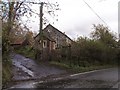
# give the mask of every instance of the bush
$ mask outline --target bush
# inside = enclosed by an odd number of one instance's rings
[[[26,57],[33,59],[35,59],[35,51],[32,47],[28,46],[24,46],[18,49],[15,49],[16,53],[18,53],[24,55]]]
[[[2,86],[4,87],[11,81],[12,73],[11,71],[12,67],[12,63],[10,59],[10,55],[9,57],[10,53],[10,43],[8,35],[6,33],[7,30],[4,28],[3,27],[2,37],[3,35],[2,40],[2,68],[3,66],[2,71]]]
[[[12,76],[11,68],[12,69],[11,65],[5,65],[7,66],[3,65],[2,72],[2,85],[4,86],[2,86],[4,89],[11,80]]]

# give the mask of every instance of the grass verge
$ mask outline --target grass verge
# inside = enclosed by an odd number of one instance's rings
[[[80,73],[90,71],[97,70],[110,68],[115,67],[117,67],[117,65],[101,65],[103,66],[99,65],[95,65],[87,66],[86,67],[73,65],[70,66],[69,64],[61,63],[53,61],[51,61],[50,64],[57,66],[61,68],[63,68],[71,71],[75,73],[76,71],[76,73]]]
[[[18,49],[15,49],[15,52],[24,56],[28,58],[35,59],[35,54],[34,50],[30,47],[28,46],[24,46],[26,47],[22,47]]]
[[[11,70],[11,66],[10,65],[6,65],[4,66],[3,64],[2,73],[2,88],[6,88],[9,83],[10,83],[12,75]]]

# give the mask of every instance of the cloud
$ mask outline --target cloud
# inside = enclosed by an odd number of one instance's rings
[[[58,12],[54,12],[57,13],[59,15],[58,18],[58,22],[54,22],[56,23],[52,26],[54,26],[60,30],[60,31],[64,32],[73,39],[73,38],[77,38],[77,36],[89,36],[90,32],[93,31],[92,26],[92,24],[100,24],[98,23],[104,24],[93,12],[83,1],[84,0],[76,0],[73,4],[73,0],[52,0],[52,2],[54,2],[58,1],[58,2],[60,5],[61,10]],[[114,32],[117,32],[118,30],[118,6],[118,1],[120,0],[85,0],[93,9],[108,25]],[[35,31],[39,31],[39,17],[35,18],[31,18],[36,22],[30,24],[30,25]],[[35,11],[39,13],[39,6],[34,6],[33,8],[37,10]],[[49,17],[47,18],[51,21],[49,22],[53,22],[53,19]]]

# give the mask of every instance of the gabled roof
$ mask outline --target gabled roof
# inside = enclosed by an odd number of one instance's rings
[[[44,32],[43,33],[43,37],[44,37],[53,42],[55,42],[55,40],[49,36],[50,35]],[[40,35],[40,33],[38,34],[34,37],[34,39]],[[40,36],[40,37],[41,37],[42,36]]]
[[[26,39],[21,38],[17,38],[17,39],[10,43],[12,44],[21,45],[24,41]]]
[[[48,24],[44,29],[44,30],[49,27],[51,27],[59,32],[66,37],[72,41],[74,41],[64,33],[59,30],[50,24]]]
[[[43,35],[51,41],[56,41],[52,38],[51,38],[48,32],[46,32],[46,30],[48,27],[52,27],[55,31],[56,30],[66,37],[72,41],[74,41],[64,33],[63,33],[56,28],[50,24],[48,24],[43,30]],[[40,34],[41,33],[37,34],[34,38],[34,39]]]
[[[27,38],[18,38],[12,42],[11,41],[11,45],[21,45],[26,44],[30,44],[30,43]]]

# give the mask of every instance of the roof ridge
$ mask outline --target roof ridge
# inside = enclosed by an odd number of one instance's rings
[[[49,24],[45,27],[48,28],[46,27],[51,26],[62,34],[69,38],[72,42],[73,40],[64,33],[58,29],[53,26],[54,25]]]
[[[62,34],[68,38],[72,41],[74,41],[64,33],[58,29],[53,26],[54,25],[48,24],[43,30],[43,31],[48,27],[50,26]],[[40,32],[34,37],[35,39],[40,33]]]

